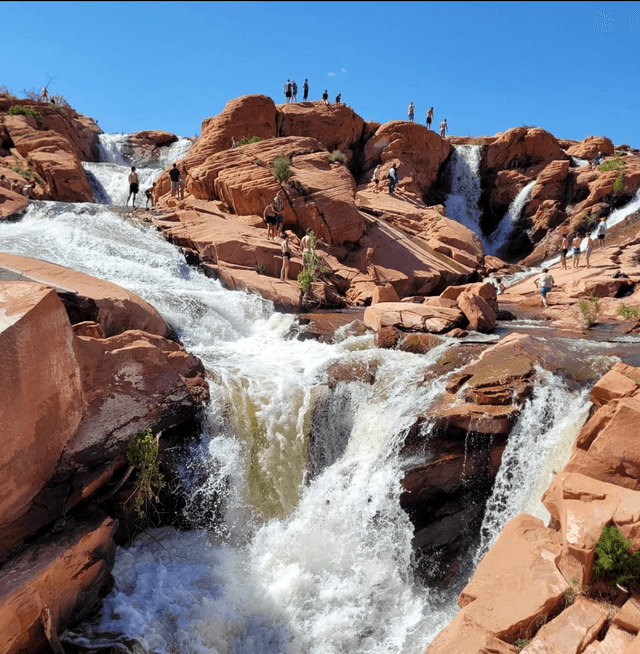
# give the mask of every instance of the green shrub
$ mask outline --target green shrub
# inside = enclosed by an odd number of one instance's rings
[[[147,500],[157,500],[156,489],[161,489],[166,485],[162,474],[159,470],[157,459],[159,447],[158,442],[149,428],[130,435],[127,456],[130,465],[138,471],[138,478],[135,484],[143,495],[136,497],[135,504],[136,511],[140,517],[144,517],[144,507]]]
[[[580,231],[590,231],[599,221],[598,216],[589,212],[581,218],[578,226]]]
[[[619,171],[624,169],[624,162],[618,157],[614,157],[599,165],[598,167],[600,171],[605,172],[613,170],[617,170]]]
[[[300,283],[301,289],[304,295],[307,295],[311,288],[313,281],[311,274],[308,268],[305,267],[298,275],[297,278],[298,283]]]
[[[346,164],[347,158],[345,154],[340,151],[336,149],[329,156],[329,163],[337,163]]]
[[[604,525],[595,549],[594,575],[596,580],[603,580],[613,585],[627,586],[631,584],[636,585],[640,576],[640,552],[632,552],[633,540],[624,538],[615,525],[609,527]]]
[[[578,306],[581,313],[584,324],[587,329],[597,323],[597,317],[600,311],[599,298],[592,296],[580,300]]]
[[[37,111],[30,108],[19,105],[15,105],[10,107],[8,111],[8,115],[19,115],[34,116],[38,122],[41,120],[41,114]]]
[[[288,156],[283,154],[275,158],[272,167],[272,172],[275,177],[278,181],[283,182],[287,181],[291,177],[290,165],[290,161]]]
[[[259,142],[261,140],[259,136],[255,136],[250,138],[244,137],[237,142],[237,146],[241,146]]]
[[[630,307],[623,303],[622,303],[618,309],[618,314],[624,318],[624,319],[628,319],[638,317],[639,313],[638,309],[634,307]]]
[[[621,194],[627,192],[627,188],[625,186],[623,182],[623,174],[624,173],[620,172],[615,181],[613,187],[614,194]]]
[[[513,647],[515,651],[519,652],[523,649],[531,642],[531,638],[519,638],[513,642]]]

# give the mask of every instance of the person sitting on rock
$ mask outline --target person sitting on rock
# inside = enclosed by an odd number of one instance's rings
[[[412,101],[411,101],[408,107],[408,119],[410,122],[414,122],[414,105]]]
[[[180,188],[180,172],[178,168],[176,163],[174,163],[172,168],[169,172],[171,183],[171,197],[175,197],[179,194]]]
[[[328,99],[328,91],[325,89],[322,95],[322,102],[325,104],[329,104]]]
[[[235,149],[237,147],[237,143],[236,140],[234,136],[232,136],[232,140],[230,150],[233,149]]]
[[[542,272],[536,281],[536,285],[539,288],[543,304],[547,309],[548,307],[546,297],[548,293],[551,289],[553,285],[554,281],[553,277],[549,273],[547,268],[543,268]]]
[[[16,193],[21,193],[21,183],[19,180],[15,179],[11,182],[11,190]]]
[[[133,196],[132,206],[135,206],[135,202],[136,196],[139,190],[139,177],[136,171],[135,165],[131,167],[131,172],[128,177],[129,185],[129,195],[126,202],[125,206],[128,206],[129,199]]]
[[[276,236],[277,212],[273,202],[270,202],[265,209],[263,213],[263,218],[265,225],[267,229],[267,240],[275,240]]]
[[[604,159],[604,157],[601,151],[599,151],[593,162],[591,166],[592,170],[596,168]]]
[[[280,279],[284,281],[284,280],[288,280],[290,262],[291,256],[291,252],[288,239],[288,235],[285,231],[281,236],[282,240],[282,259],[283,259],[281,272]]]

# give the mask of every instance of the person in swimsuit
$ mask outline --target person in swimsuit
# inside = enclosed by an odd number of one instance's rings
[[[446,133],[448,129],[447,119],[445,118],[440,124],[440,137],[444,139],[446,135]]]
[[[605,249],[606,224],[606,218],[601,218],[601,219],[596,232],[599,243],[599,249]]]
[[[434,110],[432,106],[427,112],[426,120],[426,124],[428,129],[431,129],[431,125],[433,120],[433,114]]]
[[[543,268],[542,272],[536,281],[536,285],[539,288],[543,304],[544,304],[545,308],[548,308],[546,297],[548,293],[551,289],[553,285],[554,281],[553,277],[549,273],[547,268]]]
[[[277,192],[273,202],[276,212],[276,236],[280,236],[282,232],[283,226],[283,214],[284,206],[283,199],[284,195],[282,190]]]
[[[573,250],[572,249],[573,259],[573,268],[578,268],[579,266],[580,254],[581,236],[577,233],[572,242],[572,246]]]
[[[374,186],[373,193],[378,193],[379,191],[380,168],[380,165],[377,165],[374,171],[373,176],[373,182]]]
[[[408,107],[408,119],[410,122],[414,122],[414,105],[412,101],[411,101]]]
[[[151,208],[152,210],[154,206],[153,197],[152,195],[156,185],[154,181],[153,185],[145,190],[146,201],[145,208],[149,210],[149,204],[151,204]]]
[[[587,268],[591,267],[590,266],[590,259],[592,252],[592,242],[591,238],[587,237],[587,243],[585,251],[586,267]]]
[[[561,265],[562,269],[567,270],[566,261],[566,256],[568,252],[569,248],[569,243],[567,238],[565,234],[562,239],[561,250]]]
[[[288,236],[286,232],[281,235],[282,241],[282,256],[283,260],[280,278],[282,280],[288,280],[290,260],[291,256],[291,252],[288,240]]]
[[[126,202],[125,206],[128,206],[129,199],[133,194],[132,206],[135,206],[135,202],[136,196],[139,190],[139,179],[135,166],[131,166],[131,172],[128,177],[129,185],[129,195]]]
[[[272,202],[267,205],[264,211],[263,215],[263,219],[267,228],[267,239],[270,240],[277,238],[276,237],[277,212],[273,202]]]

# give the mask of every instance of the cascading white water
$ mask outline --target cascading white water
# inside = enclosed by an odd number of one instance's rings
[[[285,339],[293,317],[273,312],[273,306],[256,296],[228,290],[185,264],[183,257],[154,230],[126,222],[104,206],[85,204],[33,203],[20,223],[0,224],[0,250],[55,262],[114,282],[133,291],[155,306],[176,329],[186,347],[202,359],[209,373],[212,397],[201,442],[185,465],[184,475],[193,492],[187,511],[194,516],[213,495],[222,496],[220,520],[207,532],[200,530],[183,533],[167,528],[140,537],[118,552],[114,573],[117,585],[107,599],[101,617],[73,640],[99,645],[126,635],[159,653],[180,652],[235,654],[349,652],[366,654],[420,652],[457,612],[456,598],[437,596],[415,582],[412,573],[412,525],[398,505],[403,464],[398,454],[405,430],[445,385],[444,378],[423,384],[424,371],[453,343],[445,343],[423,356],[372,348],[372,336],[350,337],[335,345]],[[568,393],[560,382],[541,374],[541,384],[523,412],[509,465],[521,458],[541,457],[536,448],[549,451],[546,436],[529,437],[540,432],[541,422],[549,433],[559,414],[540,418],[540,406],[560,406],[577,421],[584,411],[585,401]],[[340,383],[334,394],[338,401],[324,403],[324,421],[314,420],[314,409],[322,399],[326,367],[333,361],[369,366],[377,371],[374,385]],[[307,450],[311,423],[315,439],[337,441],[309,481]],[[528,497],[512,501],[508,511],[523,509]]]
[[[446,200],[446,215],[472,230],[481,239],[486,253],[489,244],[483,235],[480,225],[480,220],[482,213],[479,207],[479,201],[482,193],[479,172],[481,156],[481,146],[473,145],[456,145],[450,161],[451,191]]]
[[[581,167],[588,166],[590,162],[586,159],[579,158],[577,157],[571,156],[571,163],[572,167]]]
[[[506,245],[509,238],[529,199],[536,182],[537,181],[533,180],[520,190],[510,205],[507,212],[501,220],[496,230],[492,233],[488,239],[488,250],[486,247],[484,253],[499,256]]]
[[[129,187],[128,176],[131,171],[130,165],[121,154],[121,149],[129,138],[130,134],[100,134],[99,139],[100,163],[86,162],[82,164],[88,174],[96,200],[101,204],[113,204],[123,207],[129,195]],[[144,191],[152,185],[170,164],[185,157],[192,145],[192,140],[180,137],[176,142],[163,149],[157,162],[152,165],[142,165],[136,166],[140,181],[140,190],[136,202],[137,206],[145,206]]]

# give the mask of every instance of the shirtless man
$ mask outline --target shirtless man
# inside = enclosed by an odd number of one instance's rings
[[[302,237],[300,244],[302,255],[303,262],[306,266],[307,260],[307,254],[311,252],[311,240],[309,232]]]
[[[265,223],[267,230],[267,239],[271,240],[276,238],[276,232],[277,212],[273,202],[270,202],[266,207],[263,213],[263,219]]]
[[[440,135],[444,140],[447,130],[448,130],[447,119],[445,118],[440,124]]]
[[[155,189],[156,184],[154,181],[153,185],[145,190],[146,201],[145,208],[149,210],[149,204],[151,204],[151,209],[155,208],[154,207],[153,197],[153,193]]]
[[[573,268],[579,268],[580,253],[581,255],[580,248],[582,239],[580,235],[576,234],[575,238],[573,239],[572,244],[573,252],[572,250],[573,258]]]
[[[175,197],[179,194],[180,188],[180,171],[177,167],[177,163],[174,163],[172,168],[169,172],[170,177],[171,181],[171,197]]]
[[[433,116],[434,110],[432,106],[427,112],[426,121],[426,125],[428,129],[431,129],[431,125],[433,120]]]
[[[132,206],[135,206],[135,202],[136,196],[139,190],[139,177],[136,171],[135,165],[131,167],[131,172],[128,177],[129,185],[129,195],[126,202],[125,206],[129,206],[128,205],[129,200],[133,194],[133,199]]]
[[[408,107],[408,119],[410,122],[414,122],[414,105],[412,101],[411,101]]]
[[[548,293],[551,289],[553,285],[554,281],[553,277],[549,273],[548,268],[543,268],[541,273],[535,283],[539,288],[543,304],[544,304],[545,308],[548,308],[546,297]]]

